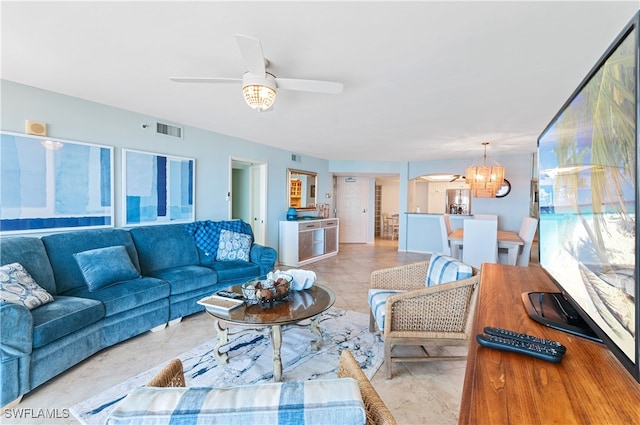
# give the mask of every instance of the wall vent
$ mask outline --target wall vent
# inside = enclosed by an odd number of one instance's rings
[[[301,156],[298,154],[293,154],[292,152],[291,157],[291,161],[297,162],[301,162]]]
[[[156,133],[166,135],[173,137],[182,138],[182,127],[180,127],[164,123],[158,122],[156,124]]]

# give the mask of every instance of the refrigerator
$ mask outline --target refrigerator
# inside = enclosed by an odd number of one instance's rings
[[[446,209],[447,213],[452,214],[471,215],[471,193],[470,189],[446,189]]]

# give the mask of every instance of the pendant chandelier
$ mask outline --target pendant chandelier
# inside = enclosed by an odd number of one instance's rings
[[[497,190],[501,188],[504,180],[505,168],[494,161],[494,165],[487,165],[487,158],[486,149],[490,142],[483,142],[484,149],[483,166],[470,165],[466,170],[466,174],[465,179],[471,190],[474,197],[488,198],[495,197]]]

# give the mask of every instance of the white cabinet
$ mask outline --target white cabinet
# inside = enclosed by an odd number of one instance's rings
[[[427,212],[440,214],[445,213],[446,207],[446,196],[447,182],[430,182],[429,185]]]
[[[333,256],[338,253],[338,219],[320,219],[318,220],[292,221],[280,221],[279,226],[279,263],[283,265],[292,266],[299,266]]]

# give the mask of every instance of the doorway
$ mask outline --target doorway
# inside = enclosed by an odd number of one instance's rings
[[[230,209],[229,214],[232,219],[240,219],[251,225],[253,231],[255,243],[266,245],[266,223],[267,219],[266,215],[267,207],[267,163],[259,161],[236,158],[231,157],[230,196]]]
[[[370,178],[343,177],[336,177],[336,215],[340,222],[340,230],[339,235],[340,243],[368,243],[368,232],[369,222],[368,218]]]

